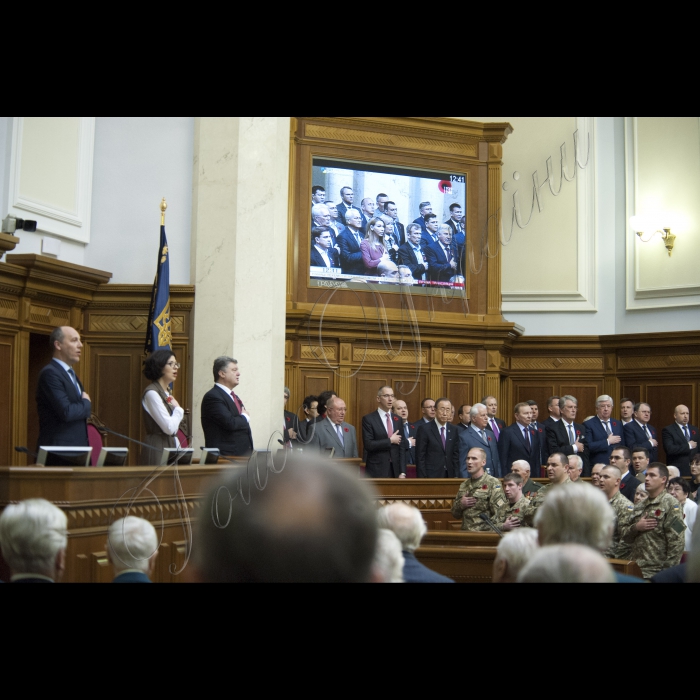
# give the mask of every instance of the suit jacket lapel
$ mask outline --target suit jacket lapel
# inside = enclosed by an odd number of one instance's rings
[[[327,432],[329,432],[333,437],[336,443],[336,444],[340,446],[341,450],[344,450],[344,444],[340,440],[338,436],[337,432],[330,423],[326,420],[324,422],[324,426]],[[341,428],[342,430],[342,425]]]

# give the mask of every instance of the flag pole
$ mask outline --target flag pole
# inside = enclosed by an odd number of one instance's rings
[[[161,213],[161,226],[165,226],[165,221],[166,211],[168,207],[166,199],[164,197],[160,205]]]

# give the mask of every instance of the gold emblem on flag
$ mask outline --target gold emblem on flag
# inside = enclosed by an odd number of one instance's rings
[[[167,305],[159,317],[153,321],[159,333],[158,340],[158,346],[162,348],[165,347],[172,347],[172,336],[170,312],[170,302],[168,301]]]
[[[165,246],[162,251],[161,265],[162,264],[166,262],[169,251],[168,247],[166,246]]]

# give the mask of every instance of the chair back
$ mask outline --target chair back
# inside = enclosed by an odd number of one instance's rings
[[[180,447],[184,449],[188,449],[189,447],[189,443],[187,437],[183,431],[179,430],[177,435],[180,445]]]
[[[103,441],[102,436],[96,427],[88,423],[88,434],[89,446],[93,448],[91,461],[91,465],[95,467],[100,456],[103,446]]]

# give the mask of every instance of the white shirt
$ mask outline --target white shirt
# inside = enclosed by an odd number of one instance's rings
[[[232,390],[225,386],[219,383],[215,386],[222,390],[235,405],[235,402],[232,395],[236,389]],[[250,424],[250,419],[248,415],[242,413],[242,417],[244,417]]]
[[[177,446],[179,449],[180,445],[177,436],[180,425],[184,417],[184,410],[180,407],[174,410],[171,417],[159,394],[155,391],[150,391],[146,393],[142,402],[143,407],[165,434],[176,438]]]
[[[576,429],[573,423],[569,424],[564,420],[563,422],[566,428],[567,437],[570,439],[571,434],[568,427],[571,427],[574,436],[577,443],[580,437],[576,435]],[[570,445],[574,450],[577,455],[578,453],[578,448],[574,445]]]
[[[330,259],[327,250],[316,245],[317,246],[314,246],[316,249],[321,255],[326,263],[326,268],[331,268],[332,266],[330,262]]]
[[[392,414],[387,413],[382,409],[378,409],[378,412],[382,421],[383,426],[384,426],[386,430],[387,422],[387,416],[389,416],[389,422],[393,427],[393,419]],[[394,433],[392,429],[392,433],[388,433],[389,438],[393,437]]]
[[[62,361],[56,358],[53,358],[55,362],[59,364],[69,375],[70,380],[76,387],[76,392],[80,391],[79,390],[79,386],[74,382],[72,376],[71,378],[70,371],[73,369],[69,365]],[[76,377],[76,383],[77,381],[77,375]]]
[[[686,531],[685,535],[686,539],[686,544],[685,551],[688,552],[692,551],[692,536],[697,517],[698,505],[688,498],[683,507],[685,518]]]
[[[691,434],[690,431],[690,425],[685,425],[677,423],[677,424],[684,436],[686,435],[686,428],[689,436]],[[692,436],[691,435],[691,440],[688,442],[692,441]]]

